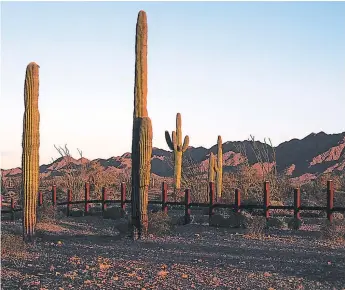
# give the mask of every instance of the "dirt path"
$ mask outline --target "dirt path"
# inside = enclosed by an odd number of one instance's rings
[[[114,221],[92,218],[63,219],[55,226],[40,226],[43,233],[34,248],[28,249],[24,257],[12,259],[5,255],[2,258],[2,289],[155,289],[345,289],[345,245],[330,247],[316,238],[314,233],[300,231],[298,235],[288,231],[274,232],[263,240],[251,239],[233,230],[227,230],[195,225],[179,226],[173,234],[163,238],[153,237],[146,241],[133,242],[119,235],[114,226]],[[2,236],[11,232],[17,234],[20,230],[20,223],[2,222]]]

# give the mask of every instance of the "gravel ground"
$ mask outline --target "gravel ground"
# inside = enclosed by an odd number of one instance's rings
[[[195,225],[178,226],[172,235],[161,237],[152,236],[146,241],[133,242],[117,233],[114,220],[104,220],[98,217],[84,217],[82,218],[63,218],[53,225],[42,224],[36,245],[29,249],[21,256],[9,257],[8,246],[2,246],[1,275],[2,289],[131,289],[285,289],[345,289],[345,245],[331,245],[319,239],[317,232],[302,230],[294,232],[288,230],[272,231],[263,238],[257,239],[249,237],[243,232],[230,229],[218,229],[207,226]],[[12,222],[2,221],[2,236],[4,237],[10,233],[19,234],[21,227],[20,221]],[[15,245],[9,251],[19,251]]]

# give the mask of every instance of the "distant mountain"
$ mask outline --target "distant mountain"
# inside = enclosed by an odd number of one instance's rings
[[[303,180],[309,180],[315,178],[319,173],[345,171],[345,132],[337,134],[328,134],[321,132],[317,134],[313,133],[300,140],[295,139],[285,142],[274,148],[259,141],[255,141],[255,146],[262,152],[266,152],[270,157],[275,151],[278,172],[286,171],[292,178]],[[247,156],[249,164],[258,170],[261,170],[256,155],[253,150],[251,141],[228,141],[223,144],[223,161],[224,171],[231,171],[241,164],[245,161],[245,154]],[[173,173],[169,160],[172,152],[157,148],[153,148],[153,156],[151,161],[152,173],[162,177],[171,177]],[[131,168],[131,153],[126,153],[121,156],[104,159],[96,159],[91,161],[91,163],[97,163],[106,170],[110,169],[120,171]],[[208,149],[203,147],[189,147],[185,154],[193,159],[195,163],[202,167],[208,168],[208,159],[210,152],[217,153],[217,144]],[[67,157],[62,157],[49,164],[40,166],[40,171],[43,176],[53,176],[62,175],[69,161]],[[0,170],[4,180],[10,177],[15,177],[21,175],[21,169],[17,167],[9,170]],[[70,158],[71,163],[77,167],[84,163],[90,162],[87,158],[77,159]],[[271,158],[265,161],[267,166],[271,167],[274,165]]]

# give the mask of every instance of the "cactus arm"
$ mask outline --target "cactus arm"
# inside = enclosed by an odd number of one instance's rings
[[[214,182],[215,168],[215,159],[213,154],[211,151],[209,158],[209,163],[208,176],[209,182]]]
[[[172,131],[172,137],[173,149],[174,151],[178,151],[177,146],[177,141],[176,132],[174,131]]]
[[[182,148],[182,152],[184,152],[188,149],[189,143],[189,137],[187,134],[184,139],[183,147]]]
[[[180,152],[182,145],[182,131],[181,126],[182,128],[182,123],[181,114],[179,113],[177,113],[176,118],[176,134],[177,148]]]
[[[135,62],[135,72],[134,103],[134,117],[144,117],[148,116],[147,105],[147,41],[148,37],[147,18],[145,11],[140,11],[138,14],[136,30],[136,38],[135,53],[136,57]]]
[[[174,150],[174,146],[169,133],[168,131],[165,131],[165,138],[168,146],[170,150]]]

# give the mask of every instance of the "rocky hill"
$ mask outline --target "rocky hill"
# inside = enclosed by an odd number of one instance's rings
[[[315,178],[318,174],[328,172],[345,172],[345,132],[337,134],[328,134],[321,132],[319,133],[313,133],[300,140],[294,139],[282,143],[275,148],[257,141],[238,141],[232,142],[228,141],[223,144],[223,158],[224,172],[234,170],[240,165],[247,160],[250,166],[260,170],[259,162],[260,160],[271,168],[274,164],[273,154],[276,156],[277,168],[278,172],[285,172],[293,178],[306,181]],[[73,165],[77,167],[89,162],[96,163],[101,166],[106,170],[122,171],[131,167],[131,153],[126,153],[121,156],[104,159],[97,159],[90,161],[86,158],[78,159],[63,157],[60,158],[50,164],[40,166],[40,171],[43,176],[52,176],[61,175],[69,162],[70,160]],[[173,174],[170,161],[171,153],[165,150],[157,148],[153,148],[152,167],[152,173],[162,177],[169,177]],[[194,163],[207,169],[209,152],[217,153],[217,146],[215,145],[208,149],[203,147],[189,147],[186,152],[185,156],[192,159]],[[7,170],[0,170],[4,180],[13,177],[18,177],[21,173],[20,167]]]

